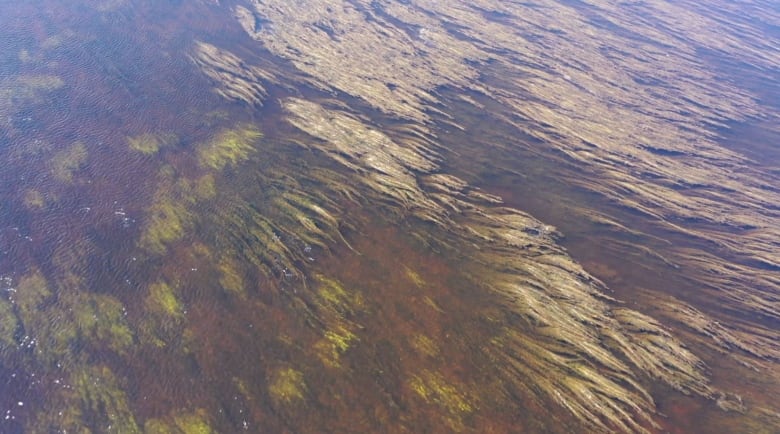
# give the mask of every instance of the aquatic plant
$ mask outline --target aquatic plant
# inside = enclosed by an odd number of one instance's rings
[[[55,431],[82,432],[96,432],[108,428],[118,432],[134,434],[141,432],[130,409],[127,396],[120,381],[106,365],[85,365],[76,369],[67,380],[67,387],[58,388],[48,399],[45,408],[38,412],[31,421],[30,428],[32,432],[51,432]]]
[[[714,240],[723,250],[703,261],[701,248],[695,254],[675,248],[675,261],[690,263],[710,296],[748,316],[756,312],[773,319],[779,310],[770,308],[777,283],[764,270],[775,267],[778,259],[770,254],[778,237],[775,214],[768,205],[777,202],[777,191],[756,179],[776,179],[772,173],[751,167],[750,161],[717,143],[713,128],[765,114],[758,100],[733,81],[721,80],[713,68],[694,53],[714,48],[724,55],[742,59],[762,70],[774,68],[780,56],[745,13],[732,8],[704,9],[694,2],[670,4],[655,2],[623,10],[599,4],[577,7],[550,0],[540,7],[485,0],[476,5],[466,2],[384,2],[365,5],[343,0],[336,6],[330,3],[291,4],[279,1],[251,2],[251,8],[236,7],[236,18],[248,34],[273,53],[292,62],[308,78],[291,78],[324,89],[337,89],[391,115],[426,125],[435,113],[441,122],[451,123],[451,117],[436,90],[445,87],[459,89],[493,102],[494,117],[546,145],[550,158],[577,165],[593,175],[572,177],[567,180],[654,219],[659,226],[704,240]],[[493,147],[537,147],[509,137],[506,143],[483,143]],[[600,22],[625,23],[635,37]],[[467,94],[460,99],[480,111],[484,105]],[[731,266],[729,255],[744,258],[737,267]],[[755,4],[766,16],[775,16],[765,5]],[[570,37],[585,30],[589,36],[583,41]],[[707,222],[694,228],[678,222]],[[658,30],[657,21],[676,37]],[[273,24],[256,28],[254,24],[259,20]],[[686,26],[680,16],[694,24]],[[737,242],[732,235],[741,231]]]
[[[272,399],[277,405],[284,404],[291,404],[304,399],[306,390],[306,385],[304,381],[303,373],[290,367],[285,368],[280,368],[274,371],[269,378],[268,389],[269,394]]]
[[[219,262],[217,266],[219,270],[220,274],[219,282],[223,289],[242,297],[246,297],[246,288],[244,280],[235,261],[231,258],[227,257],[223,257]]]
[[[175,144],[178,140],[177,136],[173,134],[157,134],[145,133],[138,136],[128,137],[127,140],[130,149],[146,155],[154,155],[162,148]]]
[[[65,83],[63,79],[57,75],[45,74],[33,74],[29,75],[4,75],[0,80],[0,125],[11,128],[10,115],[21,108],[26,104],[40,103],[47,94],[63,87]]]
[[[409,137],[412,145],[396,146],[386,144],[393,127],[381,126],[385,136],[359,127],[367,118],[349,113],[342,101],[328,101],[318,106],[294,98],[283,102],[291,123],[324,143],[301,140],[300,145],[319,150],[358,175],[360,184],[387,200],[395,216],[412,215],[450,230],[458,227],[479,246],[497,241],[514,246],[482,260],[509,263],[515,274],[526,272],[506,256],[542,255],[550,245],[539,245],[520,231],[491,227],[509,223],[506,213],[488,226],[470,224],[462,213],[477,217],[484,209],[472,206],[501,200],[473,191],[464,183],[431,167],[409,165],[417,158],[433,164],[431,138],[431,119],[453,128],[460,128],[438,91],[451,88],[461,93],[459,101],[481,112],[488,103],[496,120],[537,141],[525,142],[507,134],[504,140],[482,142],[478,145],[510,150],[517,146],[578,170],[564,181],[600,195],[618,205],[647,216],[659,230],[694,237],[693,247],[669,246],[661,253],[646,246],[628,246],[674,267],[686,267],[686,276],[707,294],[694,310],[684,308],[673,311],[678,322],[690,314],[701,339],[724,349],[726,336],[747,354],[778,360],[777,348],[765,338],[772,333],[755,318],[777,319],[777,280],[770,271],[777,268],[777,215],[771,204],[778,202],[777,189],[760,180],[774,180],[777,176],[718,143],[715,128],[765,114],[770,110],[734,80],[727,80],[698,54],[704,51],[753,65],[752,73],[762,76],[777,65],[780,55],[749,15],[735,7],[704,8],[695,2],[674,3],[651,2],[626,8],[591,3],[575,6],[552,0],[530,5],[488,0],[477,2],[339,2],[254,1],[233,11],[242,28],[267,50],[292,63],[302,75],[272,77],[284,86],[291,81],[353,96],[392,118],[412,121],[420,135],[395,134],[392,138]],[[625,325],[614,338],[642,369],[656,369],[639,360],[651,356],[654,341],[669,339],[651,320],[654,332],[645,335],[636,324],[648,325],[648,318],[621,313]],[[700,375],[687,368],[699,363],[675,349],[658,359],[671,356],[685,387],[709,395]],[[590,206],[577,209],[583,219],[597,218],[619,233],[637,235],[636,229],[618,216],[594,215]],[[702,323],[703,310],[714,311],[729,305],[729,313],[717,332]],[[750,4],[768,18],[777,16],[763,3]],[[544,234],[544,225],[532,222],[529,232]],[[426,234],[419,234],[423,242],[445,247],[443,239],[433,243]],[[582,316],[574,320],[592,327],[595,320]],[[611,316],[610,308],[599,307],[594,314]],[[700,243],[716,243],[713,251],[705,252]],[[611,418],[632,418],[627,414],[611,413]],[[680,385],[661,370],[667,381]],[[587,278],[579,285],[594,285]],[[547,288],[538,276],[534,282]],[[571,37],[586,32],[587,38]],[[555,254],[558,263],[568,262]]]
[[[52,174],[55,178],[63,182],[72,182],[74,173],[82,168],[87,159],[88,155],[86,146],[80,142],[76,142],[70,146],[56,153],[52,158],[50,162]]]
[[[181,344],[185,349],[187,341],[180,339],[186,331],[185,324],[184,309],[177,293],[178,288],[165,281],[159,281],[150,285],[144,301],[145,312],[147,316],[139,327],[139,337],[142,343],[148,344],[160,348],[173,344]]]
[[[184,314],[180,303],[172,287],[165,282],[157,282],[149,286],[149,293],[146,299],[146,305],[148,310],[173,318],[179,318]]]
[[[25,192],[23,201],[26,207],[32,210],[41,209],[45,207],[46,201],[42,193],[37,190],[30,189]]]
[[[598,281],[591,277],[553,242],[554,229],[515,209],[495,206],[497,199],[488,195],[472,194],[466,183],[452,176],[423,176],[437,167],[422,154],[410,152],[390,138],[342,111],[330,110],[313,102],[290,99],[283,104],[293,124],[321,141],[307,144],[363,175],[358,178],[370,194],[392,198],[392,203],[409,215],[435,224],[450,235],[435,237],[429,232],[419,236],[448,250],[458,246],[481,246],[468,255],[474,269],[470,274],[473,283],[503,296],[507,309],[527,321],[528,327],[522,330],[508,330],[508,338],[495,340],[494,347],[485,349],[509,368],[501,370],[507,383],[516,390],[544,401],[555,402],[568,410],[578,419],[600,432],[616,428],[628,431],[645,431],[644,425],[653,425],[654,402],[637,378],[641,373],[652,375],[683,391],[713,397],[699,360],[652,320],[634,311],[617,307]],[[386,174],[392,174],[393,183],[403,184],[402,188],[388,188],[388,183],[376,181]]]
[[[160,183],[147,214],[147,219],[138,244],[146,250],[154,254],[161,254],[167,251],[167,245],[183,238],[195,222],[195,217],[191,209],[196,204],[204,200],[212,199],[216,192],[214,188],[214,177],[208,174],[194,180],[183,178],[176,178],[171,167],[164,167],[160,172]]]
[[[204,73],[218,84],[217,93],[228,99],[243,101],[251,105],[261,105],[267,94],[267,90],[262,86],[262,81],[273,81],[273,75],[260,67],[247,65],[242,59],[228,51],[207,43],[199,41],[195,43],[194,54],[191,59]]]
[[[0,297],[0,345],[2,349],[0,353],[4,353],[16,345],[15,335],[19,326],[18,319],[13,311],[12,306],[6,299]]]
[[[258,130],[249,126],[240,126],[236,128],[219,132],[213,139],[198,148],[198,158],[201,165],[216,170],[221,170],[227,166],[233,166],[240,162],[245,160],[255,147],[255,143],[262,135]]]
[[[463,431],[464,427],[462,417],[474,411],[474,407],[465,394],[455,386],[446,381],[440,374],[426,370],[419,376],[413,376],[409,382],[409,387],[421,398],[426,402],[440,406],[447,414],[445,418],[450,428],[457,432]]]
[[[324,337],[314,344],[314,349],[321,361],[327,366],[333,368],[341,367],[340,360],[340,356],[349,349],[353,342],[357,340],[357,336],[350,331],[336,326],[336,329],[329,329],[324,332]]]
[[[209,423],[207,412],[201,408],[192,412],[177,412],[165,418],[147,420],[144,424],[144,434],[210,434],[215,432]]]
[[[13,300],[18,309],[19,320],[29,337],[35,344],[35,358],[45,365],[57,365],[66,366],[77,363],[85,355],[72,351],[73,347],[108,348],[122,355],[134,343],[134,335],[125,318],[125,309],[121,302],[111,296],[86,292],[79,288],[61,287],[56,295],[52,293],[49,283],[40,271],[34,269],[20,280]],[[56,298],[56,303],[51,302]]]

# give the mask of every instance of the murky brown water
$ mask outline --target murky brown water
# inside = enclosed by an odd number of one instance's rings
[[[0,432],[63,432],[83,424],[96,432],[162,432],[164,426],[184,432],[281,432],[572,432],[579,425],[565,412],[512,393],[497,373],[502,369],[482,347],[505,327],[526,327],[494,297],[464,280],[470,259],[431,249],[409,234],[408,221],[400,221],[367,204],[343,203],[356,223],[340,229],[346,241],[325,247],[282,242],[306,252],[306,277],[288,272],[281,260],[268,276],[241,254],[258,240],[243,232],[239,214],[225,215],[241,206],[273,212],[271,189],[284,191],[286,179],[280,175],[270,181],[260,174],[282,168],[306,190],[305,172],[321,168],[338,169],[318,156],[289,145],[294,129],[282,121],[277,99],[289,95],[321,95],[313,89],[272,89],[264,108],[229,103],[211,91],[211,85],[187,57],[194,39],[217,43],[250,58],[267,60],[268,53],[257,53],[223,7],[206,2],[0,2],[0,290],[0,398]],[[606,283],[629,307],[652,315],[658,312],[645,301],[657,294],[669,294],[717,314],[695,291],[699,283],[641,247],[666,255],[669,244],[706,248],[706,243],[664,231],[642,216],[618,207],[567,182],[571,178],[591,175],[487,116],[458,109],[455,94],[441,93],[467,132],[439,128],[444,168],[557,228],[566,236],[560,241],[586,270]],[[746,417],[720,411],[710,400],[688,397],[644,379],[656,402],[663,432],[749,432]],[[241,164],[214,175],[213,194],[200,193],[198,182],[209,173],[197,162],[198,144],[210,140],[216,131],[244,122],[264,132],[263,147]],[[692,348],[706,363],[716,386],[737,392],[745,399],[769,407],[780,386],[777,375],[766,377],[703,345]],[[167,201],[187,203],[183,235],[158,256],[138,247],[151,207],[163,190]],[[753,124],[734,127],[730,145],[775,171],[780,163],[772,143],[778,132]],[[149,156],[132,150],[127,139],[146,133],[176,135],[172,144]],[[586,221],[580,212],[596,209],[643,233],[632,238]],[[45,287],[51,293],[30,301],[18,291]],[[162,281],[173,290],[174,300],[165,289],[150,300],[149,287]],[[664,324],[680,336],[692,333],[679,324]],[[239,289],[230,293],[230,278]]]

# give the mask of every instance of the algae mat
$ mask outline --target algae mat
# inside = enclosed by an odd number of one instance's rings
[[[0,433],[90,432],[145,433],[276,432],[777,432],[780,428],[780,368],[780,208],[777,152],[780,11],[769,1],[726,2],[394,1],[36,1],[0,4],[0,151],[4,165],[0,175]]]

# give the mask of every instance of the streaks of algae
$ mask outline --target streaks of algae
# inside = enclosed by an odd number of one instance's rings
[[[600,431],[613,429],[643,431],[645,425],[653,425],[654,404],[648,393],[639,383],[639,375],[650,375],[684,392],[713,396],[699,360],[653,320],[635,311],[616,307],[616,303],[604,294],[604,288],[555,245],[551,235],[555,231],[526,214],[511,208],[480,205],[497,201],[492,196],[469,195],[466,183],[453,176],[439,176],[428,174],[436,169],[435,164],[346,113],[326,108],[311,101],[288,99],[283,103],[291,122],[320,141],[307,143],[362,174],[359,178],[368,194],[391,198],[394,207],[406,210],[407,214],[438,225],[447,233],[438,240],[430,231],[420,235],[444,246],[471,245],[481,247],[469,253],[473,283],[503,295],[508,308],[522,317],[528,325],[522,331],[508,330],[506,339],[497,339],[487,351],[509,366],[503,372],[514,387],[539,399],[558,403],[591,428]],[[394,183],[378,182],[388,173],[398,174],[395,183],[403,183],[403,188],[396,188]],[[426,142],[420,140],[417,146],[424,147]]]

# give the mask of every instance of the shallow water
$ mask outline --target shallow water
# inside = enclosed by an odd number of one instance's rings
[[[522,331],[533,326],[478,284],[470,246],[427,244],[421,233],[449,239],[441,228],[393,214],[388,204],[332,197],[323,203],[344,211],[337,224],[340,237],[322,245],[279,229],[260,231],[259,215],[271,223],[293,221],[280,197],[326,191],[314,175],[326,169],[349,177],[351,172],[318,152],[293,144],[307,139],[286,121],[278,100],[291,96],[313,98],[338,97],[389,129],[403,124],[349,97],[301,86],[271,86],[263,107],[230,102],[212,91],[213,84],[189,58],[196,39],[229,49],[246,60],[298,76],[290,64],[258,49],[220,2],[0,2],[0,307],[0,432],[60,432],[84,425],[95,432],[163,432],[161,426],[188,432],[358,432],[570,432],[584,429],[570,413],[505,384],[507,367],[487,349],[507,328]],[[569,181],[594,175],[535,138],[524,135],[493,116],[489,100],[481,112],[458,99],[459,91],[440,89],[441,103],[454,119],[434,118],[444,173],[456,175],[558,229],[565,236],[558,241],[586,271],[604,282],[613,296],[632,309],[665,318],[651,300],[671,294],[716,318],[736,319],[727,306],[717,306],[696,290],[702,283],[684,267],[676,268],[675,247],[715,250],[708,242],[680,234]],[[746,403],[778,412],[773,397],[780,388],[775,360],[751,360],[754,370],[714,349],[681,323],[661,321],[705,362],[714,386],[741,395]],[[764,414],[723,412],[711,400],[686,396],[649,378],[641,378],[657,405],[659,432],[714,432],[727,425],[733,432],[750,432]],[[734,126],[721,136],[725,146],[756,160],[754,167],[777,176],[776,125],[756,121]],[[245,128],[265,135],[247,155],[206,155],[216,137]],[[587,221],[586,213],[595,210],[641,233],[633,235]],[[155,135],[155,152],[133,149],[132,139]],[[777,334],[778,324],[766,318],[755,322]]]

